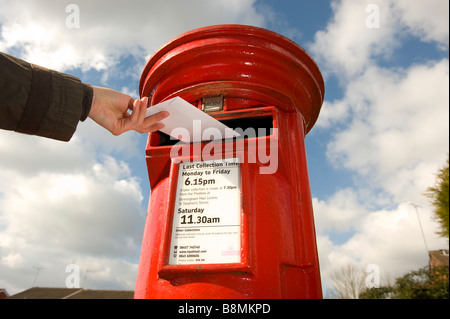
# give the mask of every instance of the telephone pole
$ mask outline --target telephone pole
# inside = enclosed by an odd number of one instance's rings
[[[33,287],[35,287],[35,284],[40,271],[41,270],[44,268],[38,266],[37,267],[33,267],[35,270],[36,268],[36,274],[33,281],[32,286]]]
[[[427,256],[429,256],[429,251],[428,247],[424,233],[422,225],[419,214],[418,209],[419,205],[415,204],[410,202],[409,204],[413,206],[415,209],[419,224],[420,228],[424,243],[426,250]]]

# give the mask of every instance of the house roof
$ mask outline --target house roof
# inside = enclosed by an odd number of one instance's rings
[[[432,261],[434,265],[445,266],[449,266],[449,250],[441,249],[442,250],[437,250],[429,251],[430,261]]]
[[[0,289],[0,299],[3,299],[9,297],[9,295],[7,291],[5,290],[7,289],[1,288]]]
[[[134,291],[120,290],[95,290],[76,288],[52,288],[34,287],[29,289],[11,296],[7,299],[133,299]]]

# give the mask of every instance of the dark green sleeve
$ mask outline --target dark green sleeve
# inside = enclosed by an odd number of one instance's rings
[[[76,77],[51,70],[32,64],[0,52],[0,128],[28,134],[41,136],[63,141],[69,141],[76,129],[78,122],[86,117],[83,114],[83,99],[87,87]]]

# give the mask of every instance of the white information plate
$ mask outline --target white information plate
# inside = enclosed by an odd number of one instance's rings
[[[169,265],[239,263],[241,259],[241,229],[240,206],[240,165],[238,157],[216,161],[211,161],[180,163],[176,192],[169,261]]]
[[[226,139],[235,137],[240,135],[240,134],[194,106],[178,96],[164,102],[149,107],[146,112],[146,117],[157,113],[161,111],[168,111],[170,115],[160,122],[166,126],[160,131],[171,136],[176,139],[180,139],[184,142],[200,142],[204,140],[219,139]],[[185,134],[179,134],[181,133],[180,129],[184,129]]]

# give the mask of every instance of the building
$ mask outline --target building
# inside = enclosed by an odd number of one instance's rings
[[[437,276],[438,281],[446,280],[448,285],[449,254],[449,250],[442,249],[440,250],[429,251],[429,271],[430,275]]]
[[[52,288],[34,287],[29,289],[11,296],[8,296],[7,299],[133,299],[134,291],[120,290],[94,290],[78,288]]]
[[[429,251],[429,266],[430,270],[431,270],[436,267],[449,266],[449,250],[447,249],[440,249],[442,250],[437,250]]]
[[[0,288],[0,299],[4,299],[9,297],[9,295],[7,291],[5,290],[7,289]]]

